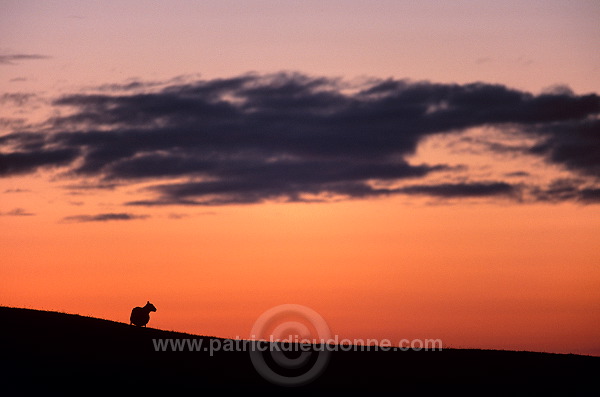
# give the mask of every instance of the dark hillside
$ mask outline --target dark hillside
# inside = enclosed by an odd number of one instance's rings
[[[0,307],[0,352],[2,391],[21,394],[36,392],[62,394],[88,394],[92,392],[118,393],[135,392],[196,393],[251,392],[296,394],[359,395],[412,392],[419,393],[455,391],[472,394],[543,392],[583,393],[589,387],[597,391],[597,377],[600,372],[600,357],[507,351],[445,349],[441,351],[332,351],[328,365],[321,376],[306,386],[287,388],[273,385],[261,377],[252,365],[248,351],[213,351],[212,355],[206,348],[210,344],[222,346],[228,340],[132,326],[122,323],[75,315],[26,309]],[[153,340],[161,338],[202,340],[201,351],[155,351]],[[247,342],[239,341],[237,346],[248,346]]]

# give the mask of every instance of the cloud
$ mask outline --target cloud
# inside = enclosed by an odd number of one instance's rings
[[[0,104],[4,105],[7,104],[12,104],[16,106],[23,106],[32,100],[31,99],[36,97],[36,94],[32,93],[5,93],[0,96]]]
[[[72,184],[63,186],[63,188],[68,190],[75,191],[83,191],[104,190],[112,190],[116,189],[119,185],[114,183],[92,183],[94,184],[86,183],[80,184]]]
[[[513,172],[507,173],[504,175],[507,177],[527,177],[531,175],[529,172],[523,171],[517,171]]]
[[[0,117],[0,129],[14,129],[21,128],[24,124],[25,126],[26,119],[22,118],[8,118]],[[1,142],[1,137],[0,140]]]
[[[504,182],[489,182],[483,183],[476,182],[472,183],[441,184],[431,185],[418,185],[405,187],[398,190],[403,193],[414,195],[423,195],[444,198],[486,197],[493,196],[516,196],[519,192],[519,188]]]
[[[591,203],[600,203],[600,188],[585,188],[580,191],[579,200],[584,202]]]
[[[18,151],[4,154],[0,152],[0,177],[5,176],[28,173],[36,171],[39,167],[53,167],[70,164],[77,157],[78,152],[75,148],[45,149],[26,151]]]
[[[131,220],[144,219],[148,218],[148,215],[138,215],[127,213],[101,213],[103,214],[89,215],[80,215],[70,216],[63,218],[63,222],[96,222],[119,221],[127,221]]]
[[[199,212],[194,214],[184,213],[171,213],[167,215],[168,218],[177,220],[182,219],[188,218],[192,216],[202,216],[213,215],[217,215],[217,213],[213,211],[202,211],[204,212]]]
[[[577,95],[563,88],[536,95],[495,84],[443,84],[387,79],[356,86],[340,79],[309,76],[297,73],[247,74],[230,78],[177,82],[161,85],[134,81],[132,86],[114,87],[115,92],[66,95],[53,101],[53,106],[70,110],[69,114],[49,119],[42,130],[20,131],[0,137],[0,147],[7,147],[0,154],[0,175],[34,172],[40,167],[62,167],[68,177],[94,180],[96,185],[151,182],[145,191],[154,197],[131,200],[129,205],[220,205],[269,201],[318,201],[343,198],[364,198],[398,194],[443,197],[515,196],[520,189],[504,181],[485,182],[469,180],[461,184],[413,183],[441,172],[451,173],[457,170],[443,163],[411,164],[408,159],[424,139],[437,134],[456,134],[473,127],[510,128],[535,139],[535,145],[512,151],[541,157],[549,163],[563,166],[578,174],[590,176],[598,175],[600,145],[597,118],[600,113],[600,98],[597,94]],[[157,86],[153,91],[136,92],[136,88],[148,89]],[[496,145],[489,145],[488,150],[505,150]]]
[[[570,200],[576,201],[589,204],[592,203],[600,203],[600,188],[587,186],[583,179],[567,178],[560,178],[554,180],[546,186],[542,187],[532,187],[530,193],[537,201],[548,202],[560,202]]]
[[[27,189],[16,188],[12,189],[8,189],[4,190],[4,192],[5,194],[10,193],[24,193],[31,192],[31,190]]]
[[[594,119],[590,118],[575,122],[563,123],[559,123],[547,127],[545,131],[540,131],[540,134],[543,138],[542,142],[530,148],[530,153],[535,154],[541,154],[550,162],[563,165],[567,168],[583,174],[600,177],[600,119]]]
[[[4,64],[5,65],[12,65],[16,64],[20,61],[27,60],[32,60],[47,59],[52,58],[46,55],[34,54],[0,54],[0,65]]]
[[[356,164],[340,161],[304,160],[276,161],[266,164],[257,160],[253,161],[228,163],[223,165],[214,164],[207,168],[215,179],[206,181],[164,184],[152,186],[150,190],[158,192],[165,202],[187,204],[211,204],[254,203],[269,199],[283,198],[287,201],[305,201],[304,195],[318,195],[324,193],[332,195],[369,196],[383,194],[372,189],[364,190],[369,187],[363,182],[372,178],[393,180],[420,177],[439,169],[443,169],[447,167],[413,166],[400,162],[374,164],[366,161],[362,164]],[[200,201],[194,201],[196,198],[204,198]],[[186,169],[197,169],[190,167]]]
[[[16,208],[12,210],[7,212],[0,212],[0,216],[32,216],[36,214],[28,212],[27,211],[21,208]]]

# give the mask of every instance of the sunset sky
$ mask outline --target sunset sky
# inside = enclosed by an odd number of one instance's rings
[[[444,346],[600,354],[600,4],[596,1],[163,1],[0,1],[0,305],[60,311],[128,322],[130,309],[150,300],[157,308],[148,326],[220,337],[248,337],[254,321],[268,308],[287,303],[306,305],[320,314],[339,338],[442,339]]]

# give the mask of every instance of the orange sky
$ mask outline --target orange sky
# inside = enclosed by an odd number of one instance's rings
[[[329,204],[282,204],[228,207],[207,211],[197,210],[184,219],[157,218],[121,223],[58,223],[55,214],[64,209],[64,204],[51,204],[44,215],[2,218],[2,298],[5,305],[50,309],[96,316],[126,322],[129,307],[149,299],[159,307],[151,326],[210,335],[247,337],[253,321],[267,308],[289,302],[304,304],[320,313],[339,337],[360,338],[439,338],[451,346],[596,353],[599,293],[598,251],[600,218],[596,208],[570,204],[509,206],[496,204],[444,205],[405,202],[402,198]]]
[[[130,309],[150,300],[159,310],[151,315],[151,327],[226,337],[248,337],[254,321],[265,310],[284,303],[304,304],[321,314],[335,334],[345,338],[442,339],[445,346],[526,350],[600,355],[600,214],[597,204],[518,202],[503,199],[449,200],[403,195],[322,203],[272,203],[213,206],[124,207],[121,203],[139,198],[141,183],[110,190],[72,190],[64,187],[86,181],[66,178],[57,171],[42,170],[0,178],[0,305],[63,311],[127,322]],[[146,81],[161,81],[183,75],[232,76],[252,70],[274,72],[286,69],[353,80],[373,76],[462,83],[480,80],[538,93],[553,84],[567,84],[577,93],[600,92],[598,52],[592,50],[600,35],[596,23],[600,8],[593,2],[531,2],[531,6],[518,6],[519,2],[482,2],[476,7],[458,1],[456,8],[430,3],[420,6],[405,2],[356,2],[277,6],[273,3],[175,2],[174,6],[139,7],[139,2],[108,2],[106,6],[64,1],[55,5],[13,1],[0,5],[0,54],[37,54],[50,57],[0,63],[0,93],[36,93],[39,97],[23,108],[5,100],[1,117],[42,120],[55,111],[47,99],[133,78]],[[489,178],[525,169],[543,181],[572,174],[537,158],[518,158],[487,153],[473,154],[450,147],[450,137],[441,136],[422,142],[410,162],[462,164]],[[130,212],[148,217],[129,221],[86,222],[68,221],[71,215]]]

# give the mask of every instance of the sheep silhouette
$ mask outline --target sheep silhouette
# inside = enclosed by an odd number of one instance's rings
[[[133,324],[133,325],[146,327],[146,324],[149,322],[150,318],[149,312],[156,312],[155,306],[148,301],[144,307],[137,307],[133,308],[131,313],[130,320],[130,325]]]

